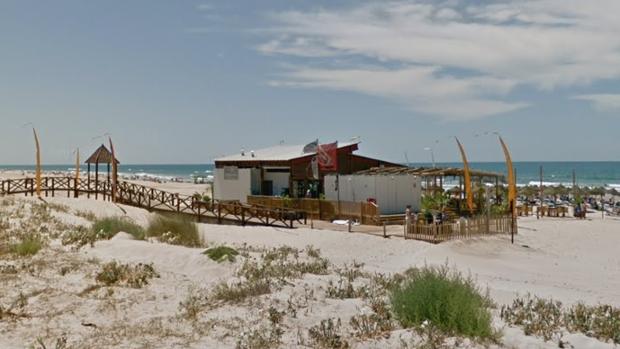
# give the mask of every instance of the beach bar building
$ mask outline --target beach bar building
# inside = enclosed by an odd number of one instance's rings
[[[270,196],[287,196],[292,198],[309,197],[317,198],[325,192],[323,181],[326,175],[333,174],[346,175],[376,167],[400,167],[401,165],[356,154],[360,143],[358,139],[353,141],[335,143],[335,150],[337,166],[337,171],[325,171],[316,165],[317,149],[310,144],[304,145],[278,145],[273,147],[248,151],[241,151],[236,154],[215,159],[214,188],[214,198],[220,200],[234,200],[247,203],[247,197],[255,195]]]

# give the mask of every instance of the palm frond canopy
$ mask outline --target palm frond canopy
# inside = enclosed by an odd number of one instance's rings
[[[110,151],[103,145],[102,145],[84,162],[87,164],[111,164],[112,162],[112,155]],[[117,160],[119,159],[114,159],[116,163],[117,164],[121,163]]]

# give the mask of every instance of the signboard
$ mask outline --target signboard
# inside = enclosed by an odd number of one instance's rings
[[[324,172],[338,172],[338,149],[337,142],[334,143],[319,145],[317,155],[319,169]]]
[[[225,166],[224,169],[224,180],[238,180],[239,176],[239,171],[238,167],[234,166]]]

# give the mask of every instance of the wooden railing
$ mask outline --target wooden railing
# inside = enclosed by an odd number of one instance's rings
[[[381,223],[378,205],[371,203],[362,202],[332,201],[309,198],[287,198],[267,196],[248,196],[247,200],[249,204],[270,208],[286,208],[305,212],[308,218],[330,221],[336,219],[345,219],[358,220],[361,224],[376,225],[380,225]]]
[[[501,216],[478,216],[466,218],[462,218],[454,222],[435,224],[428,224],[416,222],[411,222],[404,225],[405,239],[414,239],[437,243],[450,240],[459,239],[465,239],[487,235],[502,234],[510,234],[513,228],[516,235],[517,231],[516,223],[513,223],[512,215],[503,215]]]
[[[207,220],[216,221],[220,224],[227,222],[237,223],[243,225],[249,224],[276,225],[293,228],[295,222],[306,223],[306,215],[304,211],[281,207],[266,207],[258,205],[244,204],[234,201],[203,201],[195,197],[173,193],[125,181],[118,181],[115,202],[151,210],[173,212],[195,216],[199,220]],[[110,182],[106,180],[100,181],[85,179],[77,180],[72,177],[43,177],[41,183],[41,193],[46,197],[64,194],[68,197],[77,197],[81,195],[101,197],[105,200],[112,200],[112,187]],[[34,178],[22,178],[20,179],[9,179],[0,181],[0,195],[8,195],[23,194],[27,196],[34,196],[36,192],[36,186]]]

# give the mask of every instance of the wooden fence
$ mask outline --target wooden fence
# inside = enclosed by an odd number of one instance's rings
[[[247,196],[248,204],[270,208],[286,208],[305,212],[308,218],[330,221],[336,219],[343,219],[358,220],[361,224],[374,225],[380,225],[381,223],[379,208],[376,204],[363,202],[332,201],[308,198],[286,198],[267,196]]]
[[[404,231],[405,239],[414,239],[437,243],[450,240],[459,239],[466,239],[474,237],[497,234],[510,234],[513,228],[516,235],[517,231],[516,222],[513,223],[513,219],[511,215],[505,215],[503,216],[478,216],[467,218],[461,218],[455,222],[436,224],[427,224],[416,222],[412,222],[404,225]]]
[[[233,201],[202,201],[195,197],[173,193],[125,181],[119,181],[116,193],[116,202],[146,209],[192,215],[198,220],[215,221],[220,224],[227,222],[236,223],[243,225],[250,224],[275,225],[293,228],[295,221],[305,224],[306,216],[303,211],[283,207],[277,208],[272,208],[246,204]],[[46,197],[66,193],[66,197],[77,197],[81,195],[101,197],[105,200],[112,200],[112,187],[110,182],[85,179],[76,181],[74,177],[43,177],[41,184],[41,192]],[[34,196],[36,192],[36,186],[34,178],[21,178],[4,180],[0,181],[0,195],[10,195],[21,194]]]

